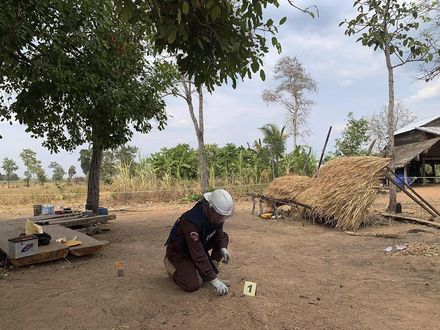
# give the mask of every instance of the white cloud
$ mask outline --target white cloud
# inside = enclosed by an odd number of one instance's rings
[[[353,80],[349,79],[345,79],[347,80],[342,80],[340,83],[341,86],[344,87],[353,85]]]
[[[440,80],[436,80],[436,81],[429,83],[424,84],[416,93],[412,95],[405,99],[404,100],[405,103],[412,103],[423,100],[430,99],[440,96]]]
[[[182,126],[189,126],[189,122],[188,120],[180,119],[182,120],[178,120],[178,124],[180,124]]]
[[[293,34],[281,40],[282,44],[285,45],[285,52],[281,56],[290,55],[297,56],[300,61],[304,64],[306,71],[310,72],[314,79],[329,79],[334,81],[341,86],[343,81],[350,81],[352,82],[380,76],[384,74],[384,64],[381,56],[370,49],[362,46],[355,42],[355,38],[349,38],[344,35],[343,31],[335,28],[334,30],[316,32],[305,34]]]

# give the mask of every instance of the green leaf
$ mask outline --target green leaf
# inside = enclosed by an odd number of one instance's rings
[[[199,38],[195,39],[197,40],[197,43],[201,50],[204,50],[204,47],[202,42]]]
[[[123,2],[125,3],[125,5],[120,13],[121,19],[126,22],[131,21],[129,20],[133,17],[134,11],[135,9],[134,4],[131,0],[127,0]]]
[[[262,81],[265,81],[266,77],[265,73],[263,69],[261,69],[260,72],[260,77]]]
[[[286,22],[287,18],[288,17],[284,17],[280,20],[279,25],[282,25]]]
[[[217,20],[217,19],[221,14],[221,8],[217,5],[216,5],[212,8],[211,15],[211,16],[213,20]]]
[[[184,1],[182,5],[182,13],[186,15],[188,15],[189,11],[189,3],[186,1]]]
[[[177,30],[173,27],[169,33],[167,39],[168,44],[173,44],[176,39],[177,34]]]
[[[252,61],[251,68],[254,73],[256,73],[258,71],[259,67],[259,66],[258,62],[254,61],[253,63]]]

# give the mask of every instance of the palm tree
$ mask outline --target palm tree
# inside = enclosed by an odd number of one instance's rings
[[[278,166],[279,160],[283,158],[285,152],[286,146],[286,142],[288,135],[284,133],[286,127],[284,125],[280,130],[277,125],[273,123],[269,123],[260,128],[264,135],[263,140],[264,145],[267,149],[270,155],[272,171],[272,174],[274,178],[278,175]]]

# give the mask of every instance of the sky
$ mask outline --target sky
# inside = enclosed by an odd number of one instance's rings
[[[204,111],[205,121],[205,143],[215,143],[222,146],[228,143],[247,146],[263,136],[258,128],[268,123],[274,123],[281,127],[285,124],[286,112],[281,105],[274,104],[268,105],[262,101],[261,95],[264,90],[276,87],[272,71],[277,61],[284,56],[296,56],[318,85],[318,92],[308,96],[315,102],[308,120],[309,136],[298,140],[299,144],[310,145],[315,156],[319,157],[329,126],[333,127],[327,151],[334,149],[335,141],[345,126],[348,113],[353,111],[355,118],[368,117],[380,111],[387,102],[388,88],[385,62],[382,52],[377,52],[356,42],[357,37],[348,37],[344,35],[344,28],[337,25],[346,18],[353,18],[355,14],[351,1],[330,0],[310,2],[305,0],[294,2],[303,8],[314,4],[318,6],[319,16],[314,19],[287,4],[287,0],[281,0],[281,8],[269,8],[265,16],[273,18],[275,23],[284,16],[288,18],[277,36],[283,47],[281,55],[272,49],[264,59],[264,69],[266,73],[266,82],[261,81],[258,75],[239,84],[236,89],[226,85],[219,87],[211,94],[205,93]],[[172,147],[179,143],[187,143],[196,149],[197,141],[192,122],[184,99],[166,98],[167,112],[170,116],[166,129],[162,131],[154,129],[148,134],[135,133],[130,144],[139,148],[140,156],[144,157],[165,147]],[[19,167],[18,174],[22,175],[25,169],[18,154],[26,147],[37,152],[37,158],[42,161],[48,175],[52,172],[47,168],[52,160],[62,165],[66,171],[71,164],[76,167],[78,175],[82,175],[78,161],[80,149],[89,147],[85,144],[73,152],[61,152],[57,154],[52,154],[42,146],[42,139],[32,139],[25,131],[25,126],[0,122],[0,163],[6,157],[14,159]],[[440,115],[440,79],[427,83],[417,79],[418,74],[417,65],[406,65],[395,69],[395,95],[397,100],[403,101],[404,105],[420,119]],[[289,152],[293,149],[290,137],[287,146]]]

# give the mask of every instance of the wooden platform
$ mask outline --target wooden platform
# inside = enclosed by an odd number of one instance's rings
[[[49,225],[47,226],[43,226],[44,231],[52,236],[51,244],[53,240],[56,241],[56,239],[65,237],[67,239],[71,239],[76,236],[78,240],[82,242],[82,244],[77,246],[70,247],[69,250],[70,254],[77,256],[81,256],[96,253],[103,249],[103,247],[110,243],[107,241],[100,241],[93,238],[87,235],[71,229],[64,227],[60,225]]]
[[[65,258],[70,253],[75,256],[80,256],[97,253],[103,249],[103,247],[110,242],[104,241],[99,241],[87,235],[60,225],[55,224],[43,226],[43,230],[52,237],[49,245],[41,246],[38,247],[38,253],[34,255],[17,259],[13,259],[8,257],[12,264],[17,267],[22,266],[46,262]],[[0,221],[0,249],[7,254],[9,249],[8,239],[15,237],[24,232],[25,220],[17,219],[19,220],[8,220]],[[72,239],[75,235],[83,244],[69,248],[55,241],[59,238]]]

